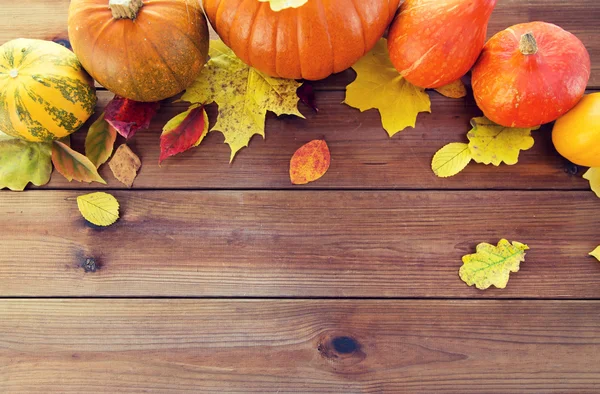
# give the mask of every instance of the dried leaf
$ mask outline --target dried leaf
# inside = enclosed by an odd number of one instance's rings
[[[128,187],[131,188],[139,170],[141,166],[141,162],[139,158],[126,144],[122,144],[116,151],[113,157],[109,163],[109,166],[115,178]]]
[[[389,58],[386,39],[381,39],[374,49],[357,62],[352,68],[356,71],[357,77],[354,82],[347,86],[345,104],[363,111],[375,108],[379,110],[384,128],[391,137],[406,128],[415,126],[418,113],[423,112],[430,112],[430,98],[424,90],[411,84],[403,78],[394,67]]]
[[[498,125],[484,117],[471,119],[471,124],[473,128],[467,135],[470,142],[469,145],[473,159],[478,163],[491,164],[498,166],[503,162],[509,165],[517,164],[520,151],[531,149],[534,144],[534,140],[531,136],[532,128],[509,128]]]
[[[584,174],[583,178],[589,181],[592,190],[600,199],[600,167],[594,167],[596,168],[591,168]]]
[[[439,150],[434,156],[432,162],[432,171],[439,177],[444,178],[453,176],[461,172],[469,164],[472,159],[471,153],[468,144],[462,143],[450,143]]]
[[[305,81],[297,90],[297,94],[300,99],[304,104],[308,106],[316,112],[318,113],[319,111],[318,107],[316,106],[316,102],[314,88],[312,84]]]
[[[105,114],[103,113],[92,125],[89,129],[85,141],[85,149],[86,155],[94,165],[98,168],[109,159],[113,151],[117,133],[115,129],[104,119]]]
[[[45,142],[40,143],[26,141],[8,136],[4,134],[0,134],[0,189],[7,188],[14,191],[23,191],[29,182],[37,186],[41,186],[49,182],[52,171],[51,157],[52,151],[52,144]]]
[[[463,264],[459,273],[462,280],[470,286],[475,285],[479,290],[484,290],[493,285],[501,289],[505,288],[508,282],[510,272],[518,272],[520,267],[520,263],[524,261],[525,255],[525,251],[530,249],[527,245],[517,242],[511,243],[505,239],[501,239],[497,246],[485,243],[478,244],[476,254],[467,255],[462,258]]]
[[[159,164],[167,158],[186,151],[200,144],[208,132],[209,122],[204,106],[192,106],[189,110],[176,116],[167,123],[164,127],[160,139],[161,152],[159,159]]]
[[[327,143],[323,140],[313,140],[297,150],[293,156],[290,163],[290,177],[293,184],[298,185],[302,185],[319,179],[326,173],[330,165],[330,152]]]
[[[307,3],[309,0],[258,0],[261,2],[269,2],[272,10],[276,12],[289,8],[298,8]]]
[[[589,254],[589,255],[595,257],[599,262],[600,260],[600,246],[598,246],[595,250],[590,253]]]
[[[97,192],[76,197],[79,210],[83,217],[89,222],[97,226],[109,226],[115,223],[119,218],[119,204],[115,197],[107,193],[101,192]]]
[[[231,162],[239,150],[247,146],[253,135],[258,134],[264,137],[265,119],[268,110],[278,115],[288,114],[304,118],[297,108],[299,99],[296,92],[301,83],[292,80],[280,79],[269,77],[246,65],[220,40],[211,41],[210,50],[210,59],[201,75],[183,95],[181,100],[205,105],[214,102],[218,103],[219,109],[218,121],[211,131],[219,131],[225,135],[225,141],[231,148]]]
[[[156,102],[147,103],[145,102],[139,102],[116,96],[115,96],[105,108],[105,119],[110,125],[116,129],[118,133],[127,139],[133,137],[138,130],[148,128],[152,119],[160,107],[160,103]]]
[[[445,97],[459,99],[467,96],[467,90],[463,82],[459,78],[459,80],[453,82],[440,88],[434,89],[439,93]]]
[[[90,183],[95,181],[99,183],[106,184],[105,182],[98,173],[94,164],[85,156],[75,151],[60,141],[54,141],[52,148],[52,161],[57,171],[63,175],[70,183],[73,180],[80,182]]]

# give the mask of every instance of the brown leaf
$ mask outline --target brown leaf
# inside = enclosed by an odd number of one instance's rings
[[[113,157],[109,162],[109,166],[115,178],[128,187],[131,188],[139,170],[141,166],[141,162],[138,156],[125,144],[122,144],[116,151]]]

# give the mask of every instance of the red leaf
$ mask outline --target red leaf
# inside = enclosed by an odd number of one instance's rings
[[[308,106],[316,112],[320,112],[316,105],[315,94],[313,86],[307,82],[306,82],[297,89],[297,94],[301,101]]]
[[[203,106],[197,106],[171,119],[165,126],[161,135],[160,140],[161,152],[159,160],[159,164],[167,158],[186,151],[193,147],[198,146],[206,135],[208,131],[208,118],[205,110]]]
[[[126,138],[132,137],[138,130],[148,128],[152,119],[160,107],[160,103],[156,102],[148,103],[135,101],[115,96],[105,109],[105,120],[113,127],[117,130],[119,134]]]
[[[290,167],[290,177],[293,184],[298,185],[306,184],[314,181],[322,177],[328,171],[330,164],[330,152],[327,143],[323,140],[313,140],[300,148],[296,151],[291,160]]]

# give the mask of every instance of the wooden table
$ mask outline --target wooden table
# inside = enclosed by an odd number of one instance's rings
[[[92,228],[79,216],[74,197],[103,186],[69,183],[56,173],[47,187],[22,193],[0,192],[0,393],[39,392],[195,392],[479,393],[600,393],[600,264],[587,255],[600,241],[600,203],[584,180],[553,150],[548,126],[535,133],[536,147],[522,154],[518,166],[489,167],[473,164],[454,179],[436,179],[429,166],[433,154],[446,143],[464,140],[470,117],[480,115],[472,100],[450,100],[431,92],[433,115],[420,115],[417,127],[389,140],[375,110],[362,113],[341,104],[352,70],[315,84],[320,114],[301,106],[307,119],[268,117],[265,142],[257,138],[229,165],[229,149],[218,132],[210,134],[201,147],[158,165],[160,128],[185,105],[166,103],[148,131],[139,133],[130,144],[144,164],[132,190],[127,190],[103,167],[107,188],[121,201],[122,220],[107,229]],[[543,20],[556,23],[580,37],[589,48],[594,65],[589,90],[600,88],[600,7],[595,0],[500,0],[491,22],[490,34],[525,20]],[[457,277],[462,257],[481,242],[496,243],[501,237],[526,243],[532,247],[520,272],[512,275],[507,289],[481,291],[468,287]],[[19,37],[65,40],[68,0],[5,0],[1,8],[0,43]],[[330,145],[333,165],[322,180],[304,187],[292,187],[288,175],[289,158],[304,143],[324,136]],[[112,98],[110,92],[98,91],[100,109]],[[98,265],[86,273],[82,263],[93,257]],[[84,132],[75,134],[74,147],[82,149]]]

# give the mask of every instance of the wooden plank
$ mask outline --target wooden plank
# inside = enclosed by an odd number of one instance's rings
[[[578,36],[589,50],[592,61],[592,76],[589,87],[600,87],[600,42],[597,38],[597,22],[600,17],[600,8],[595,0],[574,0],[567,2],[556,0],[504,0],[499,1],[490,21],[488,37],[514,24],[539,20],[557,24]],[[22,0],[8,4],[3,4],[2,11],[3,23],[0,27],[0,44],[12,39],[22,37],[46,39],[67,39],[67,20],[69,0]],[[324,89],[339,88],[345,86],[351,78],[351,73],[347,72],[318,83]]]
[[[187,108],[183,103],[165,104],[148,130],[138,133],[129,144],[142,160],[143,166],[134,184],[134,188],[215,189],[246,188],[252,189],[295,188],[289,180],[289,161],[296,149],[312,139],[326,138],[332,153],[332,166],[321,180],[301,188],[426,189],[540,189],[589,190],[589,184],[579,176],[572,176],[565,172],[566,161],[557,154],[551,142],[551,128],[547,126],[535,133],[536,144],[532,150],[521,153],[519,165],[498,167],[473,164],[456,177],[445,179],[436,178],[431,169],[431,160],[436,151],[450,142],[467,141],[466,134],[470,129],[469,120],[481,114],[472,101],[446,99],[435,92],[431,93],[433,114],[419,114],[417,129],[409,129],[390,139],[382,127],[378,112],[374,110],[362,113],[341,103],[344,97],[344,92],[318,92],[318,103],[322,111],[316,115],[304,105],[301,110],[308,118],[283,117],[278,119],[271,113],[267,120],[266,141],[256,136],[248,147],[240,152],[232,165],[229,164],[230,148],[223,143],[223,135],[218,132],[210,133],[201,146],[164,162],[162,166],[158,166],[160,129],[168,120]],[[59,188],[100,188],[99,184],[68,183],[60,174],[55,173],[48,187]],[[108,182],[108,188],[126,188],[111,175],[107,165],[100,172]],[[87,126],[74,135],[74,146],[82,152]],[[100,92],[99,112],[113,96],[107,92]],[[211,107],[210,118],[216,121],[216,109]]]
[[[0,391],[10,393],[158,392],[163,393],[201,392],[308,393],[433,393],[595,393],[600,384],[600,302],[512,301],[275,301],[158,300],[1,300],[0,305]]]
[[[23,194],[6,193],[0,194],[0,206],[2,251],[0,258],[0,296],[129,296],[344,297],[569,298],[600,298],[600,264],[587,254],[598,245],[599,202],[592,192],[311,192],[269,191],[208,192],[144,191],[113,193],[121,203],[122,220],[107,229],[91,228],[78,213],[75,197],[82,192],[32,191]],[[512,274],[508,288],[483,292],[466,286],[458,277],[462,256],[473,252],[479,242],[497,243],[501,237],[526,243],[531,247],[520,273]],[[96,260],[98,271],[86,273],[82,266],[88,257]]]

